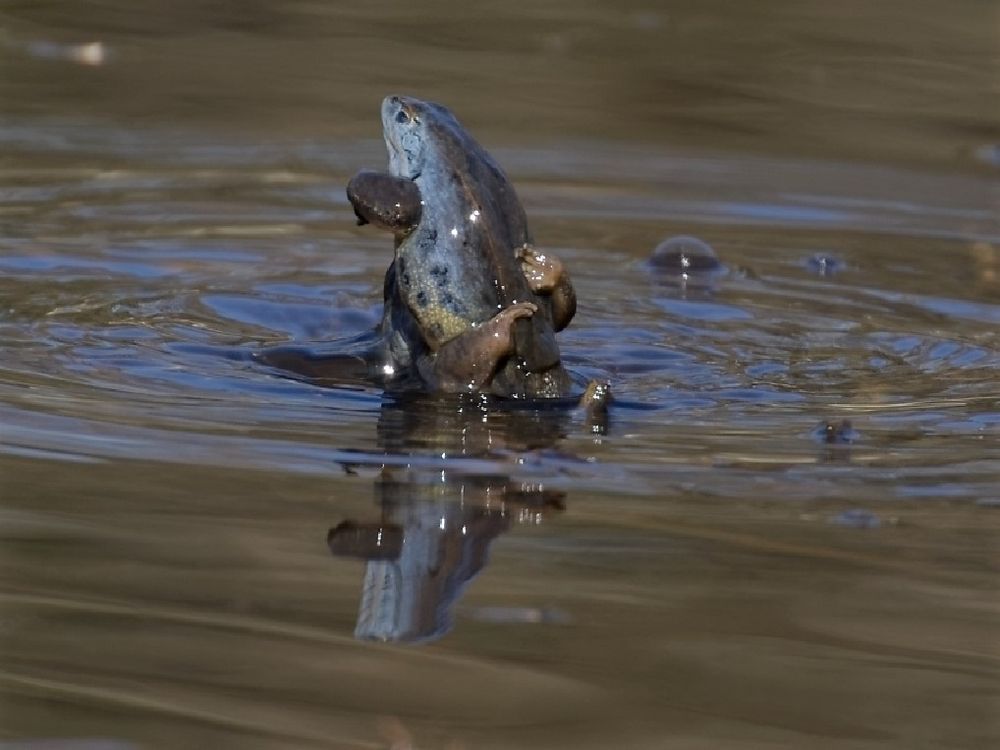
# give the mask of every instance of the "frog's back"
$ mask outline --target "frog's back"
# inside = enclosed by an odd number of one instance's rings
[[[515,249],[531,242],[524,210],[507,176],[491,156],[465,130],[446,108],[428,103],[432,113],[428,125],[435,150],[416,180],[423,194],[436,196],[425,208],[424,219],[414,234],[413,243],[420,250],[412,255],[425,260],[424,277],[434,291],[415,301],[437,305],[431,316],[442,324],[442,331],[446,336],[471,323],[481,323],[496,314],[498,310],[521,301],[537,301],[517,261]],[[547,311],[518,322],[515,331],[516,349],[529,370],[542,370],[556,365],[560,357]],[[507,379],[516,380],[513,371]]]
[[[488,302],[490,316],[496,313],[496,305],[509,302],[497,289],[496,281],[515,292],[527,291],[512,250],[530,240],[524,211],[506,176],[489,154],[464,130],[447,109],[439,105],[427,104],[434,114],[427,123],[432,147],[420,174],[415,180],[423,194],[435,197],[425,205],[425,215],[420,228],[435,239],[435,248],[427,247],[422,252],[456,265],[453,281],[467,294],[471,290],[479,291]]]
[[[393,270],[393,294],[387,297],[386,331],[395,331],[396,318],[411,320],[410,332],[419,332],[419,341],[412,342],[404,335],[397,336],[399,348],[422,349],[437,362],[442,347],[507,314],[509,347],[491,381],[492,391],[504,395],[549,396],[568,385],[555,340],[551,300],[536,295],[522,268],[524,248],[531,241],[523,208],[502,169],[443,106],[406,97],[390,96],[383,101],[382,117],[389,157],[390,175],[399,181],[385,183],[393,189],[404,187],[408,179],[416,185],[420,199],[419,211],[408,199],[406,216],[420,217],[416,226],[399,227],[391,206],[382,206],[381,193],[370,207],[363,197],[359,217],[399,231]],[[470,361],[489,360],[482,352],[470,354]],[[449,373],[461,369],[448,365]]]

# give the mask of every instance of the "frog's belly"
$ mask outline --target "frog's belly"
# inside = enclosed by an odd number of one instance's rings
[[[450,340],[460,335],[471,328],[472,324],[458,315],[441,307],[430,305],[426,307],[415,311],[429,345],[435,349]]]
[[[397,255],[399,290],[407,305],[418,321],[424,337],[431,348],[435,349],[471,328],[475,324],[488,320],[500,310],[495,275],[481,264],[463,263],[463,257],[477,257],[476,250],[465,247],[440,246],[437,242],[437,231],[424,231],[406,241]]]

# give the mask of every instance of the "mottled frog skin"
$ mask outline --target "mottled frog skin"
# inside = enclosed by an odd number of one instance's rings
[[[383,101],[381,114],[389,158],[389,173],[362,171],[349,183],[348,194],[360,224],[368,223],[395,234],[395,257],[387,272],[384,286],[385,308],[380,327],[385,348],[385,372],[419,377],[430,391],[481,391],[514,398],[544,398],[568,396],[572,382],[562,365],[554,333],[567,325],[575,312],[576,298],[567,275],[558,259],[533,249],[524,210],[503,171],[444,106],[408,97],[390,96]]]

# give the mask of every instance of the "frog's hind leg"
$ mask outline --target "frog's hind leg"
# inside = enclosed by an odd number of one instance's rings
[[[421,375],[435,388],[446,391],[479,391],[489,384],[501,360],[514,352],[513,324],[519,319],[531,317],[538,309],[534,303],[522,302],[511,305],[489,320],[466,331],[445,343],[434,355],[421,363]]]
[[[347,196],[354,210],[359,225],[370,224],[380,229],[400,235],[406,234],[420,222],[423,205],[419,189],[415,183],[410,180],[379,172],[364,169],[351,179],[347,187]]]
[[[320,354],[305,347],[289,346],[279,346],[254,354],[255,361],[279,371],[284,375],[293,379],[306,381],[323,387],[359,384],[369,384],[372,380],[372,364],[365,356],[343,353]]]
[[[573,318],[577,307],[576,295],[564,264],[558,257],[549,253],[541,253],[528,243],[514,251],[521,264],[522,271],[534,293],[547,297],[550,300],[554,330],[559,331],[565,328]]]

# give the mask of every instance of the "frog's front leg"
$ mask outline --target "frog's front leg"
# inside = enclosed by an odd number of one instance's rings
[[[347,196],[354,209],[359,225],[370,224],[380,229],[392,232],[398,236],[407,234],[419,223],[422,213],[423,204],[419,189],[413,181],[388,174],[369,170],[363,170],[352,178],[347,187]]]
[[[422,363],[421,370],[424,379],[440,390],[452,392],[482,390],[490,383],[500,361],[514,352],[513,324],[519,319],[532,316],[538,309],[534,303],[522,302],[513,304],[490,319],[467,330],[443,344],[434,355]]]
[[[538,252],[532,245],[526,244],[515,251],[523,272],[532,290],[537,294],[550,298],[554,329],[559,332],[566,327],[572,319],[576,310],[576,295],[564,265],[559,258],[551,254]]]

